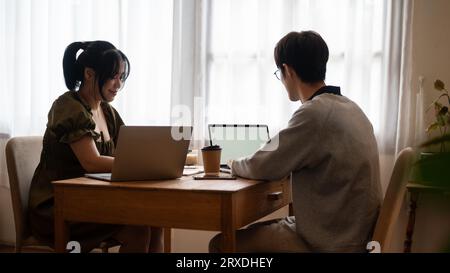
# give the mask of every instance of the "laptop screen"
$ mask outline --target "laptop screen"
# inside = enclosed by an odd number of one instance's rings
[[[210,139],[213,145],[218,145],[222,148],[221,157],[221,164],[227,164],[228,160],[234,159],[233,160],[251,155],[261,147],[270,139],[267,125],[248,125],[226,124],[209,124],[208,126]]]

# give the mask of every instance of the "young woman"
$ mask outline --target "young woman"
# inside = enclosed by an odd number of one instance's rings
[[[53,247],[54,241],[54,199],[51,181],[79,177],[85,173],[102,172],[111,172],[114,159],[114,149],[117,139],[120,126],[124,124],[119,114],[110,104],[121,89],[130,72],[130,64],[125,54],[106,41],[95,41],[91,42],[74,42],[66,48],[63,59],[63,67],[66,86],[69,90],[58,98],[53,104],[49,112],[47,126],[43,140],[43,148],[39,164],[34,174],[31,185],[29,199],[29,221],[32,233],[37,238]],[[98,246],[103,240],[113,238],[121,242],[120,252],[162,252],[162,229],[139,226],[126,226],[86,223],[71,223],[70,228],[71,239],[80,242],[82,251],[86,252]],[[81,50],[80,56],[76,54]]]

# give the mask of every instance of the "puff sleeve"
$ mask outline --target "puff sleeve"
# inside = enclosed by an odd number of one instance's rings
[[[61,96],[53,104],[49,112],[47,128],[51,130],[55,135],[56,139],[60,142],[69,144],[78,140],[87,135],[91,136],[95,140],[101,136],[95,131],[95,123],[92,118],[92,115],[89,110],[84,107],[79,101],[67,97]]]

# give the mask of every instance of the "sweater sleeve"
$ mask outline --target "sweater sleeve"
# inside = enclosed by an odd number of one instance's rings
[[[322,123],[322,117],[311,107],[302,107],[296,111],[289,122],[288,127],[282,130],[273,138],[254,154],[248,157],[233,161],[232,166],[232,173],[238,176],[258,180],[276,180],[281,179],[289,175],[293,171],[313,166],[321,157],[323,153],[320,148],[320,139]]]

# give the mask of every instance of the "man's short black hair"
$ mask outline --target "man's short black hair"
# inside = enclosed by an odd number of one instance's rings
[[[299,78],[304,82],[309,83],[313,83],[325,80],[326,70],[326,66],[329,56],[328,46],[319,34],[313,31],[304,31],[300,32],[290,32],[278,42],[274,50],[274,58],[277,66],[282,72],[284,74],[283,64],[286,64],[293,68]]]

